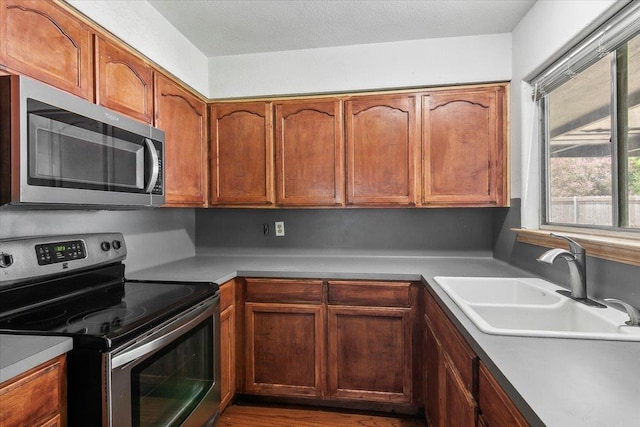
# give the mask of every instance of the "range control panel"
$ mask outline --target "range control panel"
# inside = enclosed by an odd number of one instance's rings
[[[44,265],[79,259],[86,258],[86,249],[82,240],[77,240],[73,241],[59,242],[43,244],[37,244],[35,247],[37,260],[39,265]]]
[[[126,258],[126,246],[122,233],[99,233],[34,237],[0,240],[0,288],[40,277],[55,275],[121,261]]]

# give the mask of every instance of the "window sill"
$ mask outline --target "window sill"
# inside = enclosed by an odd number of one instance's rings
[[[556,238],[550,237],[549,233],[554,232],[565,235],[573,239],[579,243],[585,248],[587,255],[612,261],[638,266],[640,266],[640,239],[637,237],[619,237],[604,233],[600,234],[595,234],[571,230],[554,228],[554,229],[529,230],[527,229],[512,229],[517,235],[517,241],[534,245],[548,247],[561,247],[568,248],[566,241]]]

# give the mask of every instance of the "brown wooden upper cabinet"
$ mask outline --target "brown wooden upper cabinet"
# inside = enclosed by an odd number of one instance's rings
[[[276,180],[276,190],[277,204],[284,206],[332,206],[344,204],[344,155],[342,103],[339,99],[309,99],[296,101],[283,101],[275,104]]]
[[[211,112],[211,204],[226,205],[274,205],[273,182],[273,125],[272,102],[247,102],[245,103],[228,103],[212,104]]]
[[[346,141],[347,151],[347,205],[416,205],[416,173],[420,170],[417,166],[419,147],[418,129],[416,117],[416,95],[392,95],[355,97],[345,102]]]
[[[96,54],[96,103],[147,123],[153,123],[153,69],[137,56],[119,47],[99,36],[96,36],[95,50]]]
[[[29,76],[86,99],[93,101],[92,30],[54,2],[36,0],[3,0],[0,4],[0,64],[10,71]]]
[[[423,97],[422,113],[423,173],[422,204],[427,205],[446,205],[507,206],[506,162],[505,86],[492,87],[459,89],[432,93]]]
[[[165,155],[164,159],[166,204],[172,206],[205,206],[207,201],[207,176],[208,164],[206,139],[207,135],[206,104],[201,100],[166,77],[156,73],[155,80],[155,126],[165,131]]]

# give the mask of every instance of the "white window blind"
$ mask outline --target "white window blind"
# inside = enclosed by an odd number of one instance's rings
[[[563,84],[619,47],[640,32],[640,1],[633,1],[602,26],[575,47],[565,56],[552,65],[542,73],[530,81],[531,85],[535,88],[534,99],[539,99]]]

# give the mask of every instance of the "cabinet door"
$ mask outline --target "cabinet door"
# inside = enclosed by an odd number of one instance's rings
[[[153,69],[138,57],[127,51],[96,35],[96,103],[147,123],[153,123]]]
[[[278,396],[323,398],[325,394],[326,382],[325,335],[326,313],[324,305],[257,303],[246,302],[245,307],[246,358],[245,363],[245,393]]]
[[[426,323],[424,332],[425,334],[424,338],[425,344],[424,354],[425,384],[425,400],[424,404],[427,421],[429,426],[434,427],[438,427],[442,425],[440,418],[440,389],[439,371],[440,345],[436,339],[431,328]]]
[[[441,376],[440,377],[440,393],[443,397],[441,404],[440,410],[442,426],[474,427],[476,423],[477,405],[472,395],[465,385],[447,353],[440,348],[441,352],[439,358]]]
[[[423,98],[422,119],[423,145],[423,204],[506,206],[506,128],[504,87],[483,88],[435,92]]]
[[[156,73],[155,114],[155,126],[165,131],[165,157],[164,161],[165,175],[165,190],[166,204],[170,206],[205,206],[207,199],[207,178],[206,119],[206,107],[205,103],[166,77]]]
[[[221,352],[220,356],[221,366],[221,376],[220,380],[221,388],[221,400],[220,411],[223,411],[230,402],[235,394],[235,371],[236,367],[235,360],[235,310],[232,305],[223,311],[220,316],[220,340]]]
[[[211,111],[211,204],[232,205],[270,205],[274,204],[273,185],[273,139],[272,104],[267,102],[214,104]]]
[[[10,381],[3,383],[0,387],[0,425],[4,427],[32,426],[45,425],[66,425],[66,356],[62,355],[31,370]]]
[[[277,103],[275,107],[276,131],[276,192],[278,205],[289,206],[301,206],[308,205],[325,206],[342,205],[344,201],[344,156],[342,114],[342,104],[340,100],[330,99],[328,100],[311,100]]]
[[[328,306],[328,334],[329,338],[328,351],[329,358],[328,369],[329,388],[330,396],[336,399],[378,401],[390,403],[412,403],[412,338],[410,308]]]
[[[86,99],[93,101],[92,34],[89,27],[80,21],[54,2],[37,0],[3,0],[0,4],[0,63],[15,72],[29,76]]]
[[[347,203],[351,205],[414,205],[416,201],[416,180],[418,152],[418,137],[416,115],[416,96],[396,95],[392,96],[354,98],[345,102],[346,137],[347,153]]]
[[[232,280],[220,285],[220,348],[221,376],[220,380],[221,388],[221,400],[220,411],[222,412],[231,401],[236,393],[236,316],[235,300],[236,281]]]
[[[445,348],[428,322],[425,329],[425,378],[426,382],[425,391],[425,414],[430,427],[447,427],[451,426],[470,427],[475,426],[477,411],[477,405],[470,390],[462,379],[460,374]]]
[[[529,425],[509,397],[488,370],[484,364],[480,363],[478,379],[478,401],[482,415],[482,420],[485,426],[494,427],[524,427]]]

